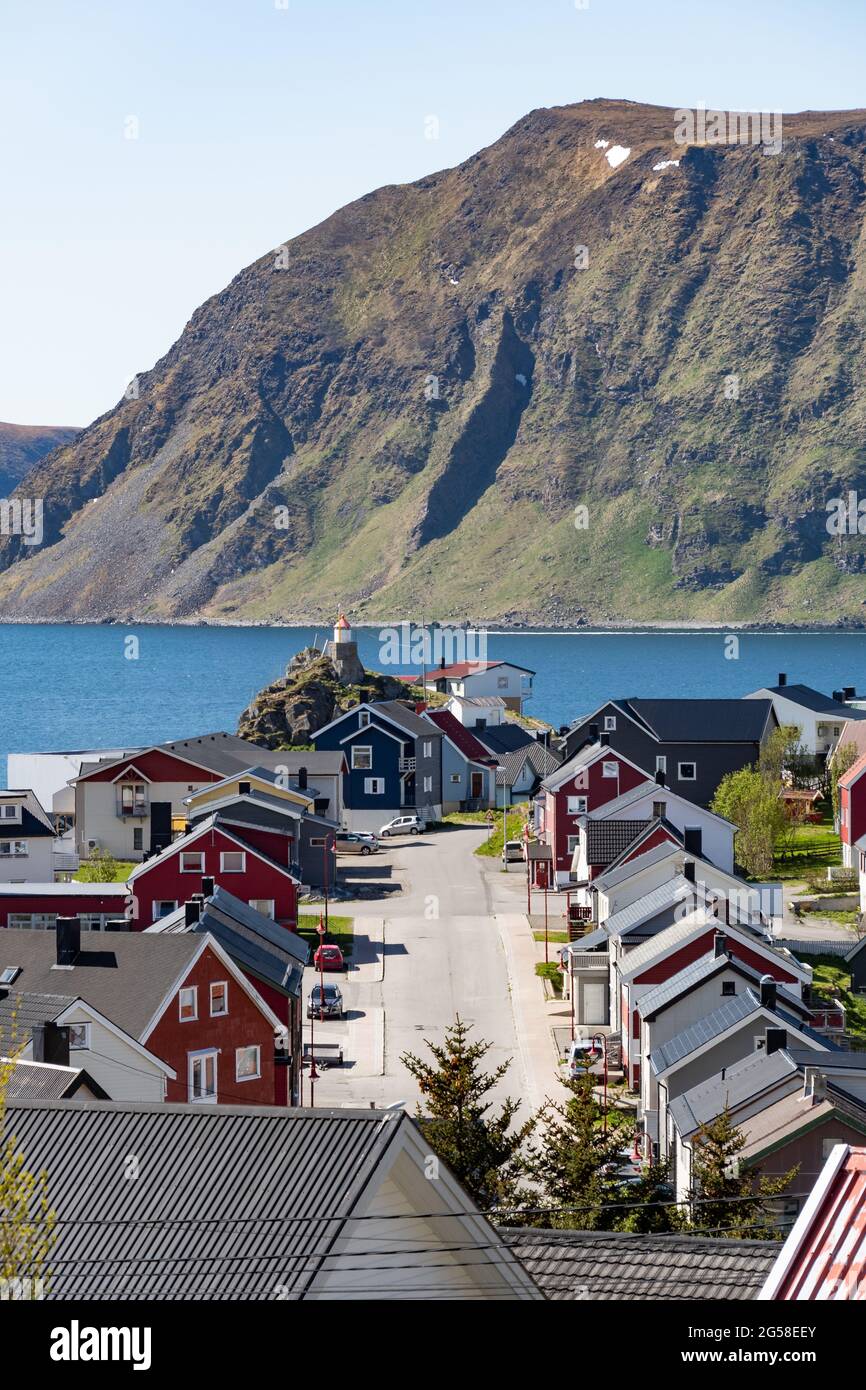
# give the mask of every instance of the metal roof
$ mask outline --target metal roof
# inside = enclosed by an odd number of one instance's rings
[[[866,717],[866,712],[858,710],[804,684],[787,684],[763,687],[772,695],[778,695],[815,713],[821,713],[845,719],[859,720]]]
[[[672,1002],[722,969],[727,968],[756,983],[760,983],[763,974],[738,957],[726,954],[719,958],[711,951],[641,996],[637,1006],[642,1017],[649,1019]],[[811,1016],[811,1012],[795,994],[777,982],[777,999],[805,1018]]]
[[[866,1283],[866,1148],[837,1144],[833,1149],[798,1219],[780,1251],[760,1295],[761,1301],[817,1300],[828,1301],[863,1299]]]
[[[634,717],[650,731],[658,741],[678,744],[697,743],[754,743],[760,741],[772,712],[772,701],[768,699],[696,698],[645,699],[632,697],[614,702]]]
[[[124,882],[89,882],[81,881],[59,882],[28,882],[0,883],[0,896],[13,897],[78,897],[85,898],[109,896],[117,898],[121,904],[129,892]]]
[[[603,924],[609,936],[621,935],[667,909],[687,903],[694,894],[695,886],[680,873],[608,917]]]
[[[76,1001],[76,994],[47,993],[18,989],[15,982],[9,988],[8,993],[0,994],[0,1051],[6,1052],[16,1050],[29,1042],[35,1028],[54,1020]]]
[[[780,1248],[776,1241],[738,1240],[721,1238],[499,1227],[502,1236],[547,1298],[557,1301],[583,1300],[596,1301],[642,1300],[682,1301],[709,1300],[748,1300],[756,1297]]]
[[[8,1071],[5,1087],[6,1103],[10,1105],[22,1100],[57,1100],[73,1092],[82,1080],[87,1084],[93,1084],[86,1072],[79,1068],[19,1059],[15,1059]],[[100,1094],[104,1096],[104,1092],[99,1088]]]
[[[753,1053],[669,1101],[668,1111],[682,1137],[687,1137],[715,1118],[727,1108],[732,1111],[785,1079],[798,1074],[798,1069],[784,1048],[768,1054],[764,1051]]]
[[[332,1243],[344,1236],[363,1237],[365,1223],[351,1220],[352,1211],[407,1117],[399,1112],[283,1109],[268,1107],[60,1101],[12,1105],[6,1121],[31,1171],[47,1171],[49,1201],[58,1218],[49,1299],[243,1299],[300,1298],[316,1273],[327,1267]],[[120,1154],[137,1156],[139,1171],[136,1181],[118,1180]]]
[[[185,906],[180,907],[147,929],[146,935],[196,933],[210,932],[232,959],[243,968],[297,997],[301,991],[304,965],[308,962],[310,951],[308,943],[295,933],[279,925],[218,885],[212,896],[203,901],[200,919],[188,927],[186,923]]]
[[[684,852],[681,844],[676,844],[666,841],[617,865],[613,865],[602,874],[594,879],[592,885],[597,891],[606,892],[637,873],[651,867],[673,855],[682,856]]]
[[[771,1014],[776,1025],[784,1025],[814,1039],[820,1050],[829,1052],[831,1044],[804,1026],[800,1020],[780,1009],[768,1009],[761,1004],[760,995],[748,987],[742,994],[729,997],[713,1012],[683,1030],[668,1041],[652,1051],[650,1060],[653,1070],[657,1075],[738,1024],[758,1013]]]

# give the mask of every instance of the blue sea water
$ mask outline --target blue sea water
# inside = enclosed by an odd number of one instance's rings
[[[4,775],[7,752],[62,750],[142,744],[214,730],[234,731],[239,715],[259,689],[282,674],[289,659],[300,648],[331,635],[325,629],[227,627],[0,625],[0,775]],[[778,673],[828,692],[848,684],[866,692],[866,634],[740,633],[736,658],[726,634],[699,632],[518,634],[490,632],[487,636],[487,658],[506,658],[535,671],[534,694],[526,709],[557,726],[594,709],[608,696],[738,696],[775,681]],[[361,658],[369,668],[406,672],[413,663],[383,668],[378,629],[355,629]],[[138,659],[126,658],[129,636],[138,638]]]

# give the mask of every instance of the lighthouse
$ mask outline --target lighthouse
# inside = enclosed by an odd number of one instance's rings
[[[332,639],[325,644],[324,653],[332,662],[342,685],[356,685],[362,683],[365,677],[365,672],[358,655],[357,645],[352,636],[351,624],[341,609],[334,627]]]

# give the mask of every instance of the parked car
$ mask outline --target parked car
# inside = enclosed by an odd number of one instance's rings
[[[337,1017],[342,1020],[345,1016],[344,1001],[340,989],[334,984],[328,984],[324,985],[324,999],[322,988],[318,983],[311,992],[307,1007],[307,1017],[321,1019]]]
[[[395,817],[383,826],[379,832],[380,839],[392,836],[411,834],[416,835],[424,832],[426,828],[426,822],[415,814]]]
[[[568,1073],[571,1080],[583,1075],[602,1059],[602,1052],[593,1038],[576,1038],[571,1042],[568,1057]]]
[[[368,855],[378,851],[379,847],[378,840],[374,837],[368,837],[357,832],[342,832],[337,835],[335,843],[336,853]]]
[[[317,949],[314,955],[313,962],[316,970],[327,971],[342,971],[345,967],[344,957],[339,946],[335,944],[321,944]]]
[[[524,854],[523,841],[519,840],[509,840],[504,844],[501,856],[503,863],[520,862],[524,862]]]

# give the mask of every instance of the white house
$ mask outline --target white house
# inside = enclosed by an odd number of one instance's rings
[[[32,790],[0,790],[0,883],[19,883],[30,880],[52,882],[54,877],[54,860],[53,853],[56,837],[55,829]]]
[[[777,720],[781,726],[797,726],[801,729],[800,741],[805,751],[813,755],[826,756],[834,750],[847,720],[866,719],[866,711],[858,711],[837,697],[845,693],[840,691],[833,696],[828,696],[803,684],[788,684],[785,673],[780,673],[778,685],[751,692],[745,699],[771,699]]]
[[[532,694],[533,671],[505,661],[478,661],[439,666],[428,671],[425,677],[426,688],[450,695],[474,697],[487,697],[494,696],[502,699],[507,707],[520,712],[524,703]]]

